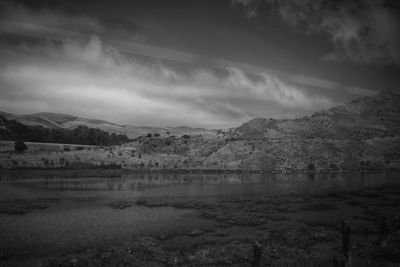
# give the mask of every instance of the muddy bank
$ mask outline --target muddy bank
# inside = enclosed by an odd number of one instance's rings
[[[400,264],[400,188],[396,186],[345,192],[314,195],[295,195],[255,198],[226,198],[218,201],[188,200],[178,200],[142,199],[135,202],[111,202],[109,208],[129,210],[133,204],[150,208],[171,207],[178,209],[188,209],[193,211],[193,220],[202,220],[204,224],[171,231],[159,232],[137,238],[117,247],[110,247],[106,244],[73,254],[56,256],[51,258],[19,261],[19,265],[37,263],[46,266],[190,266],[250,266],[254,260],[256,241],[259,247],[261,266],[342,266],[345,259],[342,246],[343,237],[342,230],[343,220],[350,228],[350,242],[348,247],[352,260],[353,266],[396,266]],[[5,265],[17,261],[9,259],[1,262]]]
[[[0,204],[0,213],[11,215],[23,215],[27,213],[31,212],[35,210],[45,209],[49,207],[48,206],[49,202],[55,201],[57,200],[45,199],[47,200],[43,200],[37,199],[39,200],[23,200],[5,201],[1,201]]]

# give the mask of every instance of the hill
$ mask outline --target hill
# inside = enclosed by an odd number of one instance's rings
[[[288,170],[305,169],[334,169],[381,168],[398,167],[400,158],[400,95],[384,89],[373,96],[362,97],[346,104],[314,113],[313,115],[291,120],[257,119],[252,120],[229,132],[227,136],[234,136],[236,140],[234,146],[226,146],[214,155],[214,159],[228,157],[230,162],[235,161],[240,154],[243,159],[238,162],[238,168],[270,169]],[[241,147],[241,151],[236,151]]]
[[[375,96],[369,97],[363,97],[346,104],[329,109],[317,112],[310,116],[292,120],[255,119],[243,124],[234,131],[236,134],[244,139],[265,139],[272,140],[295,139],[305,139],[316,138],[342,140],[351,139],[366,139],[376,137],[392,137],[399,134],[400,130],[400,95],[386,90],[378,92]]]
[[[100,147],[75,151],[48,153],[31,150],[24,154],[6,153],[0,154],[0,164],[5,168],[26,166],[37,167],[47,167],[50,161],[54,167],[64,167],[66,163],[70,164],[83,163],[97,166],[110,165],[119,165],[124,168],[139,170],[200,170],[291,171],[306,170],[310,171],[329,170],[364,170],[400,168],[400,95],[389,91],[381,91],[375,95],[360,98],[346,104],[314,113],[313,115],[291,120],[280,120],[259,118],[254,119],[228,131],[218,131],[217,138],[205,138],[200,129],[183,128],[176,130],[187,134],[142,134],[130,143],[105,149]],[[143,128],[141,133],[149,133],[151,128]]]
[[[0,115],[8,120],[15,120],[27,126],[40,126],[52,129],[74,129],[80,126],[97,129],[110,133],[122,134],[128,136],[128,138],[133,139],[143,135],[158,133],[164,136],[173,135],[180,136],[186,134],[194,135],[196,134],[200,134],[207,138],[216,138],[216,130],[210,130],[201,128],[181,127],[154,127],[130,125],[121,125],[97,119],[85,118],[64,114],[54,113],[39,113],[19,115],[3,112],[0,111]]]
[[[118,145],[132,141],[125,135],[110,133],[94,128],[90,128],[81,125],[74,129],[56,128],[47,128],[40,126],[25,125],[15,120],[9,120],[1,116],[0,117],[0,140],[17,141],[15,140],[24,141],[46,143],[57,143],[89,145],[105,146]]]

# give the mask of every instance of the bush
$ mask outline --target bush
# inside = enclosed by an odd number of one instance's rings
[[[14,146],[14,150],[19,153],[21,153],[28,149],[28,148],[24,142],[19,140],[17,141],[15,141]]]
[[[315,165],[312,163],[310,163],[307,168],[309,170],[315,170]]]
[[[47,166],[50,164],[49,160],[45,158],[42,158],[43,163]]]
[[[339,169],[336,164],[332,163],[328,166],[332,169],[336,169],[335,170]]]

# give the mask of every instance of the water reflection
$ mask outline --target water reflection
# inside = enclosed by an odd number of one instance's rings
[[[103,192],[116,196],[122,193],[126,196],[139,197],[147,196],[151,197],[158,196],[220,196],[236,194],[241,195],[268,195],[298,193],[309,193],[327,190],[352,190],[368,186],[375,186],[398,183],[398,172],[366,173],[355,172],[345,173],[281,173],[259,174],[152,174],[122,173],[108,177],[93,176],[83,172],[79,173],[75,172],[75,176],[63,176],[59,175],[47,176],[23,176],[4,177],[0,182],[3,188],[9,186],[18,192],[18,188],[29,190],[38,190],[42,192],[63,192],[72,195],[76,192],[88,193]]]
[[[94,172],[16,172],[9,174],[1,173],[0,188],[0,203],[6,204],[15,200],[23,200],[31,204],[31,200],[38,199],[48,205],[47,209],[35,210],[21,216],[0,213],[0,251],[8,255],[28,255],[32,254],[43,255],[47,253],[63,253],[94,246],[103,242],[121,244],[134,236],[148,232],[187,227],[196,222],[188,215],[191,211],[169,208],[147,208],[134,205],[127,209],[121,210],[112,209],[108,204],[118,198],[134,201],[139,198],[200,198],[210,200],[229,197],[252,197],[291,194],[306,194],[347,190],[355,190],[365,187],[388,186],[400,183],[399,172],[383,173],[318,173],[311,175],[307,173],[239,174],[209,174],[205,175],[195,174],[146,174]]]

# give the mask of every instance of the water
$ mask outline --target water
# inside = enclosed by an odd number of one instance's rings
[[[148,208],[134,205],[122,210],[112,208],[106,204],[116,200],[134,201],[141,198],[182,199],[198,199],[210,201],[226,198],[247,197],[256,197],[291,194],[311,194],[347,190],[356,190],[368,187],[379,187],[400,184],[399,173],[393,172],[387,173],[333,173],[309,174],[305,173],[273,174],[255,174],[251,175],[237,174],[200,175],[186,174],[139,174],[97,171],[86,172],[66,171],[22,172],[2,173],[0,177],[0,208],[16,201],[31,203],[39,201],[48,207],[44,209],[35,209],[23,215],[12,215],[0,212],[0,251],[3,255],[23,257],[41,256],[59,253],[66,253],[103,244],[121,244],[143,234],[159,232],[177,228],[187,227],[200,222],[193,222],[192,215],[194,211],[169,208]]]

